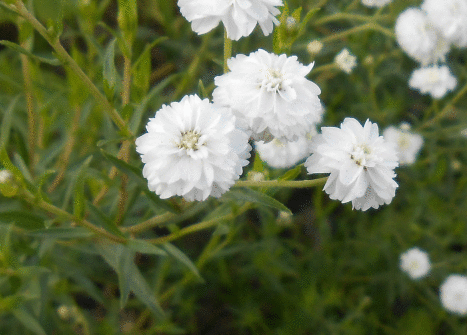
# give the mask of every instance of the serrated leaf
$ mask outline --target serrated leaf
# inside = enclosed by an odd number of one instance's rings
[[[4,212],[0,212],[0,221],[7,223],[13,223],[17,226],[26,229],[33,229],[44,228],[44,219],[36,215],[26,211],[8,211]]]
[[[36,236],[45,238],[62,239],[85,238],[90,237],[94,234],[87,229],[81,227],[65,228],[58,227],[58,228],[41,229],[32,231],[27,234],[32,236]]]
[[[7,109],[3,114],[2,118],[2,122],[0,130],[0,150],[4,148],[8,145],[9,136],[11,128],[12,121],[13,119],[14,109],[19,98],[19,96],[16,96],[10,103]]]
[[[35,317],[28,312],[25,308],[17,308],[19,309],[14,309],[12,312],[14,316],[18,319],[23,326],[36,334],[41,335],[47,335],[43,328],[35,318]]]
[[[114,38],[108,45],[105,52],[104,56],[103,65],[103,73],[104,89],[108,98],[113,98],[115,88],[117,81],[117,71],[115,65],[115,44],[117,40]]]
[[[97,220],[92,221],[99,225],[103,228],[109,232],[117,236],[119,236],[125,239],[127,238],[122,232],[116,225],[114,220],[112,220],[108,217],[98,208],[92,204],[92,202],[87,201],[86,203],[89,210],[92,215],[94,215]]]
[[[281,211],[284,211],[292,215],[292,212],[287,207],[280,202],[273,198],[267,195],[251,189],[247,188],[240,188],[238,189],[232,189],[223,195],[221,199],[223,201],[233,200],[240,203],[249,202],[257,203],[265,206],[277,209]]]
[[[129,248],[133,250],[134,251],[144,254],[150,254],[163,256],[167,256],[166,252],[160,248],[143,240],[137,240],[131,239],[133,240],[129,240],[127,244]]]
[[[172,244],[168,243],[166,243],[160,246],[168,253],[168,254],[176,259],[189,268],[193,274],[197,277],[203,282],[204,282],[204,280],[201,276],[198,269],[195,264],[191,261],[189,257],[187,256],[179,249]]]
[[[19,45],[9,41],[4,40],[0,40],[0,44],[4,45],[22,54],[24,54],[32,58],[41,62],[56,66],[60,65],[61,63],[58,59],[54,58],[50,58],[42,57],[35,55],[31,52],[27,50]]]

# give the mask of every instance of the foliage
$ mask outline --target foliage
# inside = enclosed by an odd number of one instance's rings
[[[12,191],[0,195],[0,334],[420,334],[466,334],[466,320],[445,312],[438,300],[438,286],[449,273],[467,273],[466,249],[467,167],[466,139],[459,132],[467,126],[466,69],[467,55],[460,49],[452,49],[447,62],[458,80],[458,89],[438,101],[409,89],[407,81],[416,64],[399,49],[392,29],[400,11],[420,1],[396,1],[381,9],[365,8],[359,1],[315,0],[289,0],[273,36],[264,37],[257,27],[253,35],[233,43],[233,55],[259,49],[297,55],[302,63],[316,62],[309,78],[320,86],[326,111],[323,125],[337,126],[346,116],[378,122],[381,128],[408,120],[426,141],[416,164],[397,169],[399,188],[391,205],[361,213],[328,198],[319,186],[314,188],[236,187],[219,199],[190,204],[178,198],[163,200],[149,190],[141,172],[142,164],[134,149],[134,139],[144,131],[144,123],[162,106],[193,92],[209,98],[214,87],[213,78],[223,72],[223,28],[198,37],[179,13],[175,0],[120,1],[44,0],[4,1],[0,1],[1,40],[0,59],[0,163],[13,174]],[[399,255],[414,245],[428,251],[434,267],[429,277],[415,282],[399,270]],[[261,173],[268,180],[309,180],[302,165],[289,171],[272,169],[256,155],[244,174]],[[358,57],[358,65],[349,76],[332,63],[335,55],[345,46]],[[318,55],[307,54],[306,44],[318,38],[325,46]],[[294,17],[297,26],[287,27],[287,14]],[[21,7],[39,20],[34,26]]]

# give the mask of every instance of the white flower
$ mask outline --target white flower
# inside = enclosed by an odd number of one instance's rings
[[[349,50],[345,47],[340,53],[336,55],[334,61],[340,69],[348,74],[350,74],[355,66],[357,65],[356,59],[357,59],[354,55],[350,54]]]
[[[276,6],[283,6],[282,0],[178,0],[178,5],[181,13],[188,21],[192,23],[192,28],[196,33],[201,34],[207,33],[213,29],[222,21],[226,29],[228,38],[234,40],[238,40],[242,37],[249,36],[258,23],[266,37],[273,31],[273,24],[279,24],[279,21],[274,17],[280,13]]]
[[[248,164],[249,151],[251,148],[248,143],[248,135],[235,127],[235,117],[221,110],[224,108],[211,104],[207,99],[201,100],[197,95],[186,96],[179,102],[172,102],[170,106],[164,105],[148,123],[146,127],[148,132],[136,139],[136,149],[145,164],[143,170],[143,175],[148,181],[149,190],[156,192],[163,199],[176,195],[183,196],[187,201],[204,200],[210,195],[218,198],[230,188],[242,173],[242,167]]]
[[[422,135],[411,133],[409,130],[411,126],[406,123],[404,123],[398,128],[391,126],[384,130],[383,136],[387,141],[395,143],[398,154],[399,160],[399,165],[410,164],[414,164],[416,157],[422,146],[424,141]]]
[[[440,298],[441,302],[445,309],[451,312],[462,315],[467,315],[467,277],[462,275],[450,275],[444,282],[440,287]]]
[[[340,128],[334,127],[321,127],[322,134],[312,137],[311,142],[312,155],[304,162],[309,174],[318,173],[331,173],[324,187],[324,191],[329,194],[331,199],[337,199],[345,203],[351,201],[353,208],[360,209],[364,211],[371,207],[376,208],[383,204],[389,204],[395,195],[395,190],[398,185],[393,179],[396,175],[393,169],[398,166],[397,154],[393,145],[378,134],[378,125],[367,120],[363,128],[358,121],[352,118],[346,118]]]
[[[309,54],[314,55],[319,54],[323,47],[323,43],[318,40],[314,40],[308,43],[306,48]]]
[[[298,62],[296,56],[287,57],[284,53],[279,56],[260,49],[247,56],[240,54],[228,60],[228,65],[231,71],[215,78],[214,81],[217,86],[213,92],[213,98],[214,102],[231,108],[236,117],[239,126],[249,131],[255,140],[263,140],[267,134],[277,138],[286,138],[290,140],[295,140],[311,131],[315,124],[321,121],[323,110],[318,96],[321,92],[317,85],[304,77],[312,70],[313,64],[305,66]]]
[[[439,66],[435,65],[418,69],[413,72],[409,80],[409,86],[412,88],[417,89],[424,94],[429,93],[433,98],[438,99],[443,97],[448,91],[452,91],[456,86],[457,82],[456,78],[452,75],[448,67],[445,65]]]
[[[13,176],[9,170],[0,170],[0,184],[4,184],[10,181],[13,177]]]
[[[467,128],[462,130],[461,130],[460,134],[465,137],[467,137]]]
[[[396,38],[399,45],[410,57],[419,62],[424,66],[430,64],[435,63],[440,60],[444,61],[446,55],[449,50],[449,43],[440,34],[428,19],[425,12],[417,8],[408,8],[399,15],[396,21],[395,28]]]
[[[400,255],[400,268],[405,272],[413,279],[419,279],[425,276],[430,272],[431,266],[428,254],[418,248],[412,248]]]
[[[274,168],[287,168],[292,167],[311,153],[310,148],[310,141],[313,135],[317,134],[316,129],[314,131],[306,136],[301,137],[296,141],[291,141],[275,139],[268,143],[264,143],[263,141],[255,141],[255,147],[261,158],[264,161],[270,166]]]
[[[467,0],[425,0],[421,8],[426,11],[428,18],[438,30],[439,29],[446,39],[460,47],[467,47]]]
[[[362,0],[362,4],[368,7],[376,7],[380,8],[391,2],[393,0]]]

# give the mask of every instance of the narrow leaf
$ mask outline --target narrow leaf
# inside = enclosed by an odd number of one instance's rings
[[[91,236],[94,234],[85,228],[80,227],[68,228],[63,228],[59,227],[57,228],[41,229],[32,231],[28,233],[29,235],[42,237],[46,238],[61,239],[86,238]]]
[[[231,190],[222,196],[222,201],[229,200],[233,200],[237,202],[243,203],[248,201],[260,204],[269,207],[277,209],[281,211],[285,211],[290,214],[293,214],[287,207],[280,202],[273,198],[267,195],[251,189],[247,188],[243,188],[239,189]]]
[[[24,308],[17,308],[19,309],[14,309],[12,312],[15,317],[19,320],[22,325],[28,329],[36,334],[41,335],[47,335],[43,328],[42,327],[36,319]]]
[[[114,59],[115,57],[115,47],[116,39],[113,39],[109,44],[106,49],[104,57],[103,68],[104,89],[106,93],[109,98],[113,97],[114,91],[117,81],[117,72]]]
[[[42,57],[35,55],[29,51],[17,44],[4,40],[0,40],[0,44],[4,45],[16,51],[26,55],[41,62],[56,66],[60,65],[61,63],[58,59],[54,58],[50,58]]]
[[[204,281],[200,274],[198,269],[194,263],[179,249],[172,244],[168,243],[161,245],[161,247],[170,255],[188,267],[195,276],[199,278],[203,283]]]
[[[101,227],[105,229],[115,235],[126,239],[127,238],[122,232],[116,225],[114,220],[112,220],[108,217],[98,208],[92,204],[92,202],[87,201],[86,203],[89,210],[92,215],[97,219],[92,222],[99,223]]]
[[[14,110],[19,97],[20,96],[16,96],[11,102],[8,107],[6,111],[3,113],[2,122],[0,130],[0,150],[6,147],[8,143],[11,126],[13,118]]]
[[[7,223],[15,223],[16,226],[26,229],[33,229],[44,228],[44,219],[36,215],[26,211],[8,211],[4,212],[0,212],[0,221]]]

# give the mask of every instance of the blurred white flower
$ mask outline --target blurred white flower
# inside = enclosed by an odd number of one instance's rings
[[[314,40],[308,43],[306,48],[309,54],[314,55],[319,54],[323,47],[323,43],[318,40]]]
[[[424,94],[429,93],[433,98],[438,99],[442,98],[448,91],[452,91],[457,85],[457,80],[451,73],[449,69],[446,65],[438,66],[439,65],[434,65],[414,70],[409,80],[409,86],[412,88],[417,89]]]
[[[424,141],[422,136],[418,134],[410,133],[410,124],[404,123],[398,128],[391,126],[385,129],[383,133],[383,136],[387,141],[395,143],[397,152],[398,152],[399,162],[400,165],[409,164],[414,164],[416,157],[422,146]]]
[[[354,55],[350,54],[349,49],[345,48],[338,54],[337,54],[334,60],[337,65],[340,69],[348,74],[350,74],[355,66],[357,65],[356,59],[357,59]]]
[[[467,277],[462,275],[450,275],[444,282],[440,287],[440,299],[442,304],[445,309],[451,312],[461,315],[467,315]]]
[[[405,272],[413,279],[419,279],[425,276],[430,272],[431,266],[428,254],[420,249],[415,247],[410,249],[403,253],[400,257],[400,268]]]
[[[13,176],[9,170],[0,170],[0,184],[4,184],[12,180]]]
[[[255,147],[261,158],[264,161],[270,166],[274,168],[287,168],[292,167],[298,163],[301,160],[310,155],[310,141],[313,135],[317,134],[315,129],[314,131],[306,136],[299,137],[298,141],[291,141],[275,139],[268,143],[264,143],[263,141],[255,141]]]
[[[222,21],[226,29],[228,38],[234,40],[238,40],[242,37],[249,36],[258,23],[266,37],[273,31],[273,25],[280,22],[274,17],[280,13],[280,10],[275,7],[280,6],[284,6],[282,0],[184,0],[178,0],[178,4],[181,14],[192,24],[192,28],[196,33],[201,34],[207,33],[213,29]]]
[[[467,0],[425,0],[421,7],[427,14],[428,18],[436,28],[440,30],[444,37],[459,47],[467,47]]]
[[[311,71],[313,64],[306,66],[299,63],[296,56],[287,57],[284,53],[279,56],[260,49],[247,56],[240,54],[228,60],[229,72],[214,79],[216,87],[212,94],[214,102],[226,107],[230,107],[237,118],[238,125],[242,128],[248,130],[255,140],[270,140],[274,137],[281,139],[295,140],[311,131],[317,122],[321,121],[323,110],[318,96],[321,92],[318,86],[310,80],[306,79],[306,75]]]
[[[395,27],[396,39],[401,48],[411,57],[422,64],[423,66],[435,63],[440,60],[444,61],[445,57],[449,50],[449,43],[440,34],[431,23],[428,19],[425,12],[418,8],[408,8],[399,15],[396,21]]]
[[[376,7],[380,8],[391,2],[393,0],[362,0],[362,4],[368,7]]]
[[[395,195],[395,190],[398,185],[394,180],[395,175],[394,168],[398,166],[398,158],[394,145],[378,135],[378,125],[367,120],[363,127],[358,121],[352,118],[346,118],[340,128],[334,127],[321,127],[322,133],[311,138],[312,155],[304,162],[309,174],[320,173],[331,173],[324,187],[324,191],[329,194],[331,199],[337,199],[344,203],[351,201],[353,208],[360,209],[364,211],[371,207],[376,208],[383,204],[389,204]]]
[[[462,130],[461,130],[460,134],[463,136],[467,137],[467,128]]]
[[[235,127],[235,117],[222,110],[224,108],[211,104],[207,99],[201,100],[197,95],[186,96],[179,102],[173,102],[169,106],[164,105],[148,123],[146,127],[147,133],[136,139],[136,149],[145,164],[143,170],[143,175],[148,181],[149,190],[156,192],[163,199],[176,195],[183,196],[187,201],[204,200],[210,195],[218,198],[230,188],[242,173],[242,167],[248,164],[249,152],[251,148],[248,143],[248,135]]]

